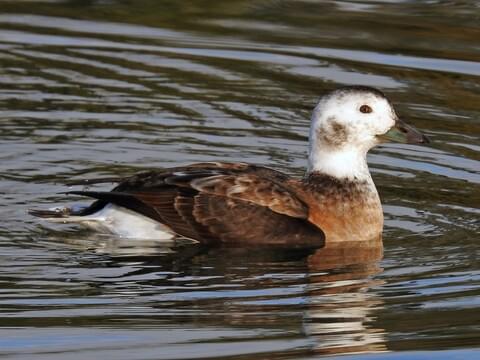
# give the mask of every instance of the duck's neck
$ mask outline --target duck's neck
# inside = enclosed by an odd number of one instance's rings
[[[312,214],[310,220],[324,231],[327,243],[333,243],[349,241],[364,241],[376,238],[381,234],[383,226],[383,214],[379,196],[367,167],[366,156],[354,151],[328,152],[316,152],[309,157],[309,167],[303,183],[312,200]]]
[[[307,175],[314,173],[327,175],[339,180],[340,181],[355,181],[364,182],[373,185],[373,182],[368,167],[366,159],[366,151],[361,151],[358,149],[350,147],[343,147],[340,149],[331,149],[327,147],[323,148],[310,149],[308,164]]]

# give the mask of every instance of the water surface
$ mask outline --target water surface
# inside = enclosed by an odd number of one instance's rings
[[[140,1],[0,1],[0,191],[3,195],[0,212],[0,355],[10,359],[82,359],[86,358],[153,359],[233,358],[238,359],[311,359],[327,355],[349,354],[359,358],[472,358],[480,356],[480,267],[479,258],[480,139],[480,9],[476,1],[227,1]],[[310,112],[320,94],[347,83],[379,87],[392,100],[400,116],[420,128],[432,139],[431,147],[391,144],[372,150],[368,161],[383,202],[386,221],[383,258],[377,247],[338,252],[324,249],[315,254],[290,250],[204,248],[186,244],[166,246],[150,241],[133,241],[98,235],[73,227],[46,228],[26,214],[26,208],[78,202],[63,195],[68,180],[133,173],[139,170],[212,160],[245,161],[273,167],[300,177],[304,173]]]

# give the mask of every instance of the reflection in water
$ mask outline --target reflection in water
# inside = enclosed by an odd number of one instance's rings
[[[311,337],[315,339],[314,352],[325,355],[334,354],[386,351],[387,347],[384,330],[371,325],[375,311],[383,306],[383,302],[376,293],[370,291],[370,287],[381,284],[376,280],[372,279],[374,275],[382,272],[379,263],[383,255],[382,239],[374,241],[342,244],[342,246],[332,246],[317,250],[308,260],[310,276],[307,291],[309,298],[309,307],[305,314],[304,325],[305,332]]]
[[[112,256],[123,265],[132,264],[137,269],[121,276],[138,281],[144,279],[157,279],[151,285],[164,288],[159,294],[150,294],[150,301],[171,302],[170,312],[182,316],[183,320],[198,324],[205,323],[205,315],[209,316],[208,324],[215,317],[221,316],[222,323],[237,327],[243,327],[258,322],[253,318],[258,317],[262,324],[286,326],[275,315],[265,315],[285,303],[295,304],[300,310],[295,317],[308,341],[308,348],[315,353],[324,355],[345,353],[378,352],[387,350],[384,330],[374,326],[375,312],[384,305],[377,293],[371,291],[371,287],[381,285],[382,281],[372,279],[381,271],[379,263],[382,259],[383,249],[381,239],[365,242],[349,243],[312,250],[273,248],[262,248],[208,247],[190,243],[180,244],[167,244],[150,241],[121,239],[89,233],[83,240],[76,233],[65,239],[66,243],[83,250]],[[190,317],[181,310],[187,306],[190,310],[204,307],[208,298],[226,300],[207,306],[207,314],[200,315],[195,310]],[[137,295],[146,298],[145,290],[119,289],[118,295],[128,296]],[[216,288],[217,295],[210,293],[206,299],[201,293]],[[172,278],[180,286],[172,288]],[[230,287],[225,282],[226,278],[230,280]],[[203,264],[200,268],[195,264]],[[238,289],[234,284],[241,285]]]

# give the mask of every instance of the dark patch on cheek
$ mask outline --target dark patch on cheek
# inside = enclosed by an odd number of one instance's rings
[[[347,141],[348,137],[348,133],[347,129],[343,125],[339,123],[332,117],[327,120],[326,124],[317,130],[317,136],[321,141],[323,143],[329,146],[333,147],[337,147],[343,144]]]

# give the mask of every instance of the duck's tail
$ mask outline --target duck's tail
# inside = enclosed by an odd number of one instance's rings
[[[74,211],[70,208],[64,207],[66,208],[42,209],[28,209],[28,213],[31,215],[53,223],[79,223],[95,221],[101,219],[96,219],[93,217],[82,214]]]
[[[90,220],[93,218],[88,216],[94,214],[105,207],[108,203],[108,201],[97,200],[89,205],[84,205],[76,204],[70,207],[59,207],[47,209],[29,209],[27,210],[30,215],[44,219],[49,221],[75,222]],[[113,177],[106,178],[102,178],[78,180],[74,180],[67,183],[68,186],[83,185],[85,186],[94,184],[109,183],[117,183],[123,181],[125,178]],[[73,194],[90,196],[88,192],[76,191],[78,192],[68,192],[65,194]]]
[[[89,205],[81,204],[76,204],[70,207],[58,207],[46,209],[28,209],[28,213],[33,216],[37,217],[53,222],[80,222],[85,221],[92,220],[92,216],[88,216],[94,214],[105,206],[105,204],[98,201]]]
[[[63,219],[67,218],[72,215],[71,214],[71,209],[69,208],[57,208],[53,209],[28,209],[28,213],[33,216],[46,219],[54,218],[55,219],[63,218]]]

